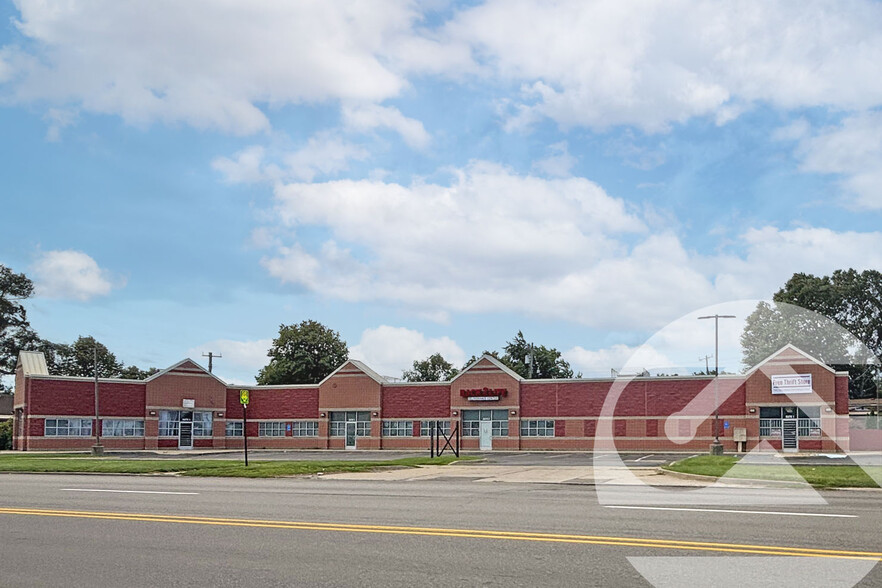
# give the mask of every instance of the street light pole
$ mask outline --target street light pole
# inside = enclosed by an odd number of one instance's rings
[[[718,337],[719,329],[719,318],[737,318],[733,315],[725,315],[716,314],[712,315],[698,317],[700,320],[713,318],[715,326],[715,355],[714,402],[714,440],[709,452],[713,455],[723,455],[723,447],[719,439],[719,406],[718,391],[719,385],[718,381],[719,377],[719,341]]]
[[[98,370],[97,347],[97,341],[93,347],[94,390],[95,430],[96,443],[92,448],[92,456],[99,456],[103,455],[103,446],[101,445],[100,430],[101,427],[99,409],[99,383]]]

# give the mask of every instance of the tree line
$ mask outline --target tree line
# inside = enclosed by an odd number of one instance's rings
[[[858,399],[879,395],[880,359],[882,355],[882,273],[872,270],[860,272],[850,269],[834,271],[830,277],[796,273],[774,294],[772,303],[761,302],[747,319],[741,339],[744,366],[752,366],[789,343],[838,369],[848,370],[850,374],[850,395]],[[142,379],[158,371],[125,365],[105,346],[91,337],[81,336],[71,344],[56,343],[40,338],[29,324],[24,302],[33,295],[34,285],[28,277],[0,264],[0,375],[13,375],[19,350],[36,350],[45,353],[50,373],[77,376],[94,375],[93,350],[98,349],[98,376],[103,377]],[[349,348],[339,333],[314,320],[305,320],[297,324],[282,325],[267,354],[269,361],[255,377],[258,384],[313,384],[321,381],[349,358]],[[484,350],[523,378],[572,378],[575,373],[557,348],[531,344],[519,330],[499,351]],[[459,368],[438,353],[414,361],[411,368],[403,371],[402,379],[410,382],[447,381],[481,356],[473,356]],[[828,329],[829,320],[835,321],[842,329]]]

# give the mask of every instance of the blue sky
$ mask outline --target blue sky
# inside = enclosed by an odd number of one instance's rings
[[[696,366],[698,356],[713,352],[711,330],[693,319],[706,306],[747,314],[752,304],[731,301],[768,298],[796,271],[825,274],[840,268],[882,266],[882,173],[882,7],[878,2],[732,5],[691,1],[637,4],[539,1],[338,3],[70,2],[60,6],[21,0],[0,3],[0,152],[4,220],[0,234],[0,262],[34,278],[39,293],[28,304],[32,324],[43,337],[59,342],[94,334],[128,364],[163,367],[209,350],[225,354],[215,371],[230,381],[251,382],[279,325],[314,318],[341,332],[355,355],[390,377],[437,350],[457,363],[485,349],[498,349],[520,329],[532,341],[556,347],[585,375],[633,366]],[[739,324],[724,328],[721,363],[737,369]],[[660,329],[669,335],[637,348]]]

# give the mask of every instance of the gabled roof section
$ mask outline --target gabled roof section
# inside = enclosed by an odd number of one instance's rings
[[[45,355],[41,352],[35,351],[20,351],[17,362],[17,367],[21,366],[23,370],[23,375],[27,376],[34,375],[49,375],[47,364],[45,359]]]
[[[458,378],[466,373],[483,361],[486,360],[505,373],[518,381],[524,380],[525,379],[509,368],[496,358],[489,354],[484,354],[483,356],[470,364],[449,381],[451,384]]]
[[[749,370],[745,375],[747,376],[751,375],[766,365],[773,363],[794,363],[791,361],[784,361],[781,356],[792,355],[798,356],[810,362],[818,365],[835,374],[837,372],[824,362],[819,360],[791,344],[788,344],[783,347],[769,356]]]
[[[317,385],[321,385],[350,365],[363,373],[383,386],[388,383],[386,379],[370,368],[365,364],[359,360],[349,359],[318,383]]]
[[[206,375],[216,380],[227,387],[227,383],[222,380],[210,372],[205,368],[190,358],[187,358],[163,370],[162,370],[143,380],[145,382],[149,382],[167,374],[175,375],[176,372],[182,375]]]

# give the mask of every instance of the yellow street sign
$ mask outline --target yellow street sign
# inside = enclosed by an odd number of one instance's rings
[[[245,389],[241,389],[243,390],[240,390],[240,404],[245,405],[249,404],[249,390]]]

